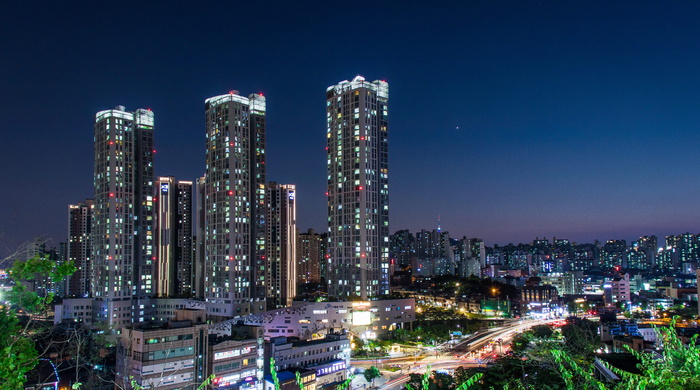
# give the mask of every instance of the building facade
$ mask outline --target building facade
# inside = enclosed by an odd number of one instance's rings
[[[170,177],[160,177],[156,180],[154,199],[156,198],[157,210],[155,242],[156,248],[155,261],[156,297],[192,297],[193,275],[192,268],[193,264],[192,219],[192,207],[193,187],[191,181],[180,181]]]
[[[210,98],[205,101],[206,131],[206,174],[203,191],[204,232],[203,245],[205,268],[205,296],[208,314],[217,319],[238,317],[266,310],[265,300],[266,288],[264,279],[266,270],[265,248],[266,234],[265,226],[266,210],[265,187],[265,127],[266,101],[262,95],[254,94],[244,97],[233,91],[231,93]]]
[[[91,290],[91,266],[90,262],[91,250],[91,228],[94,203],[92,199],[86,199],[85,202],[80,202],[74,205],[69,205],[67,259],[72,262],[76,268],[76,272],[67,278],[67,296],[76,297],[86,297],[90,296]]]
[[[267,338],[280,336],[293,337],[298,337],[305,340],[310,339],[322,338],[329,333],[349,331],[364,338],[375,338],[399,328],[406,329],[415,318],[415,299],[411,298],[398,299],[344,302],[309,302],[295,301],[293,306],[269,311],[252,315],[244,319],[246,324],[263,327]],[[211,333],[227,333],[233,320],[212,324]]]
[[[328,208],[328,279],[329,295],[340,297],[356,296],[365,299],[389,294],[389,213],[388,162],[388,83],[381,81],[367,82],[362,76],[357,76],[351,81],[347,81],[328,87],[326,96],[327,128]]]
[[[94,130],[94,207],[91,230],[92,295],[96,300],[94,317],[99,320],[118,325],[142,320],[132,308],[131,298],[144,298],[152,295],[154,291],[153,270],[155,213],[153,195],[154,181],[153,150],[154,115],[150,110],[140,109],[128,113],[122,105],[114,109],[101,111],[96,114]]]
[[[143,388],[168,390],[173,389],[195,389],[197,384],[201,383],[205,377],[204,362],[202,357],[206,352],[207,325],[203,323],[195,325],[188,323],[181,323],[168,328],[123,329],[119,342],[117,360],[117,384],[125,388],[132,388],[130,379]]]
[[[347,374],[350,367],[350,341],[345,333],[327,334],[325,338],[313,340],[295,340],[284,336],[272,337],[265,345],[265,355],[269,358],[274,358],[275,368],[278,372],[295,369],[310,369],[315,371],[317,387],[322,387],[343,382],[347,378]],[[271,370],[266,365],[266,375]]]
[[[315,233],[313,229],[309,229],[306,233],[299,233],[297,243],[297,277],[298,283],[320,283],[325,274],[322,271],[322,265],[325,270],[324,257],[326,235]]]
[[[297,260],[296,196],[295,186],[290,184],[279,184],[275,182],[269,182],[267,188],[268,213],[267,218],[267,241],[266,245],[267,259],[266,275],[265,279],[267,287],[267,299],[268,309],[290,306],[296,294],[297,274],[296,266]]]

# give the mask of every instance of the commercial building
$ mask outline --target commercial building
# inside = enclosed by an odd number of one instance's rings
[[[329,239],[328,244],[328,279],[329,295],[339,297],[359,297],[363,300],[389,294],[389,206],[388,169],[388,83],[381,81],[367,82],[362,76],[357,76],[351,81],[345,81],[327,88],[326,100],[327,122],[328,214]]]
[[[239,324],[234,324],[227,336],[210,337],[207,365],[207,376],[215,375],[212,381],[214,388],[231,389],[262,389],[265,367],[269,366],[264,355],[264,341],[262,328],[258,327]]]
[[[415,318],[415,299],[411,298],[400,299],[344,302],[307,302],[295,301],[291,307],[273,310],[249,316],[244,319],[246,324],[264,327],[265,338],[281,336],[298,337],[305,340],[310,339],[323,338],[326,334],[350,331],[363,338],[375,338],[398,328],[406,329]],[[234,320],[213,324],[210,332],[225,334]]]
[[[308,340],[299,340],[283,336],[273,337],[265,344],[265,356],[274,359],[276,371],[280,372],[285,370],[304,369],[315,370],[316,386],[320,388],[332,384],[339,384],[347,379],[350,362],[350,341],[346,333],[332,333],[326,335],[324,339]],[[270,372],[270,368],[266,366],[266,373]]]
[[[267,187],[267,200],[268,204],[266,256],[267,262],[265,280],[267,284],[267,304],[270,309],[290,306],[296,294],[297,276],[297,259],[296,194],[295,185],[270,182]]]
[[[94,317],[113,325],[124,325],[143,320],[133,308],[131,299],[150,297],[154,292],[153,270],[155,209],[153,196],[154,190],[153,144],[154,116],[150,110],[140,109],[128,113],[122,105],[114,109],[101,111],[96,114],[94,129],[94,207],[91,230],[92,252],[91,256],[92,272],[92,296],[96,299]]]
[[[240,96],[236,90],[231,93],[210,98],[205,100],[206,132],[206,174],[203,186],[204,237],[203,242],[205,286],[205,296],[208,314],[215,320],[239,317],[266,310],[265,296],[266,292],[265,277],[266,206],[265,191],[265,128],[266,100],[261,94],[252,94],[247,97]]]
[[[277,387],[271,375],[265,375],[265,390],[317,390],[316,378],[316,374],[315,370],[299,369],[295,369],[293,370],[286,370],[277,373],[279,389]],[[297,373],[302,384],[300,389],[300,387],[297,381]]]
[[[177,389],[195,389],[207,378],[214,375],[210,387],[217,389],[242,389],[259,390],[263,388],[264,342],[262,328],[243,325],[232,325],[228,334],[211,337],[205,320],[206,314],[204,309],[198,310],[177,310],[173,321],[164,326],[156,326],[145,323],[137,327],[123,328],[117,350],[117,384],[126,389],[131,388],[131,380],[143,388],[156,388],[164,390]]]
[[[131,388],[132,381],[144,388],[157,388],[162,390],[179,389],[195,389],[206,377],[205,362],[208,334],[203,311],[179,311],[176,320],[163,327],[123,328],[117,349],[116,376],[117,384],[123,388]]]

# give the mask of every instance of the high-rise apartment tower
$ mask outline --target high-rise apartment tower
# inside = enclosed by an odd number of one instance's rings
[[[67,255],[68,260],[73,262],[77,272],[67,278],[67,296],[84,298],[89,296],[91,291],[91,266],[90,262],[91,250],[91,231],[92,215],[94,204],[93,199],[89,199],[74,205],[69,205],[69,209]]]
[[[388,83],[381,81],[367,82],[362,76],[357,76],[351,81],[347,81],[328,87],[326,96],[327,126],[328,208],[328,277],[329,295],[340,297],[358,296],[363,299],[373,298],[389,293],[389,211],[388,166]]]
[[[153,149],[154,115],[150,110],[140,109],[128,113],[122,105],[114,109],[101,111],[96,114],[94,130],[94,207],[92,223],[92,293],[96,301],[95,309],[96,319],[119,325],[142,320],[132,308],[131,299],[150,297],[153,293],[154,221],[155,217],[153,193],[154,184]]]
[[[297,275],[296,262],[297,251],[296,204],[296,194],[295,185],[270,182],[267,188],[268,215],[267,222],[267,240],[266,244],[267,274],[265,280],[268,288],[267,297],[268,308],[272,309],[290,306],[296,294]]]
[[[265,224],[266,210],[265,187],[265,125],[266,101],[262,95],[252,94],[247,97],[239,96],[236,90],[228,94],[210,98],[205,101],[206,131],[206,174],[202,201],[204,217],[205,294],[207,313],[217,319],[238,317],[265,310],[265,262]]]
[[[323,277],[325,279],[325,273],[322,273],[322,265],[325,259],[325,252],[327,235],[315,233],[313,229],[308,229],[307,232],[298,234],[297,245],[297,284],[314,283],[320,283]]]
[[[155,196],[157,207],[156,246],[155,265],[156,291],[155,295],[159,297],[191,297],[193,280],[192,269],[193,261],[192,224],[192,201],[193,187],[191,181],[178,181],[172,176],[157,178]]]

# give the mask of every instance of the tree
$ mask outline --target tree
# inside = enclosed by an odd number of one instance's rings
[[[455,383],[455,379],[451,376],[447,374],[435,372],[432,377],[432,381],[435,385],[435,390],[450,390],[454,388]]]
[[[454,378],[444,374],[436,373],[432,373],[429,366],[424,375],[416,374],[409,374],[409,379],[403,390],[465,390],[475,388],[476,384],[482,377],[483,373],[477,373],[468,377],[463,375],[467,373],[464,369],[460,370],[458,374],[456,369]]]
[[[542,339],[548,339],[552,337],[553,333],[553,331],[551,327],[547,325],[537,325],[532,328],[532,331],[535,337]]]
[[[39,353],[36,349],[34,340],[31,336],[38,333],[34,326],[36,317],[46,313],[54,295],[50,292],[41,297],[27,287],[26,282],[43,278],[50,283],[57,283],[75,271],[75,267],[70,263],[59,264],[44,257],[38,256],[25,261],[15,261],[13,265],[8,271],[8,276],[14,285],[6,296],[6,300],[9,305],[0,308],[0,338],[0,388],[22,388],[25,381],[25,376],[38,362]],[[18,313],[22,313],[22,318],[18,317]]]
[[[370,367],[364,371],[363,375],[367,382],[371,382],[372,386],[374,385],[374,379],[377,378],[381,377],[382,375],[380,371],[377,367],[373,366]]]
[[[564,338],[567,349],[573,354],[582,356],[590,360],[593,356],[595,350],[600,344],[600,338],[598,334],[597,324],[587,319],[582,319],[575,317],[568,317],[566,325],[561,328],[562,334]]]
[[[511,352],[516,355],[521,355],[529,346],[534,337],[531,332],[528,331],[518,334],[512,338],[510,346]]]

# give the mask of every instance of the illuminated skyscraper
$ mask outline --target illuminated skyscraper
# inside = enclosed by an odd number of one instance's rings
[[[325,280],[325,267],[322,268],[325,257],[325,252],[327,235],[315,233],[313,229],[309,229],[306,233],[299,233],[297,241],[297,284],[312,283],[320,283],[323,277]]]
[[[92,215],[94,204],[93,199],[88,199],[84,202],[80,202],[74,205],[69,205],[69,234],[67,246],[67,257],[70,262],[71,260],[76,268],[76,272],[67,279],[67,295],[74,297],[89,297],[91,290],[91,266],[90,262],[91,250],[91,231]]]
[[[246,98],[233,91],[228,94],[210,98],[205,101],[206,129],[206,174],[203,191],[204,232],[205,290],[207,313],[221,319],[249,315],[266,309],[265,296],[266,291],[265,280],[265,224],[266,210],[265,187],[265,117],[266,103],[263,95],[253,94]]]
[[[351,81],[345,81],[327,88],[327,148],[328,188],[328,275],[329,295],[340,297],[358,296],[364,299],[377,297],[389,293],[389,205],[388,180],[388,83],[381,81],[367,82],[362,76],[357,76]]]
[[[92,223],[92,293],[95,300],[95,319],[118,325],[143,320],[132,307],[131,298],[147,298],[153,294],[154,218],[155,218],[153,192],[154,185],[153,146],[154,116],[150,110],[140,109],[128,113],[122,105],[114,109],[97,112],[94,130],[94,209]]]
[[[294,185],[269,182],[267,189],[268,214],[267,221],[267,240],[266,244],[267,274],[265,279],[268,290],[267,295],[267,302],[270,309],[290,306],[296,294],[297,275],[296,262],[297,249],[296,204],[296,191]]]
[[[154,195],[157,200],[156,253],[155,259],[156,269],[156,290],[155,295],[159,297],[191,297],[193,278],[192,272],[193,258],[192,229],[192,181],[178,181],[173,177],[167,177],[159,177],[156,183],[156,191]]]

